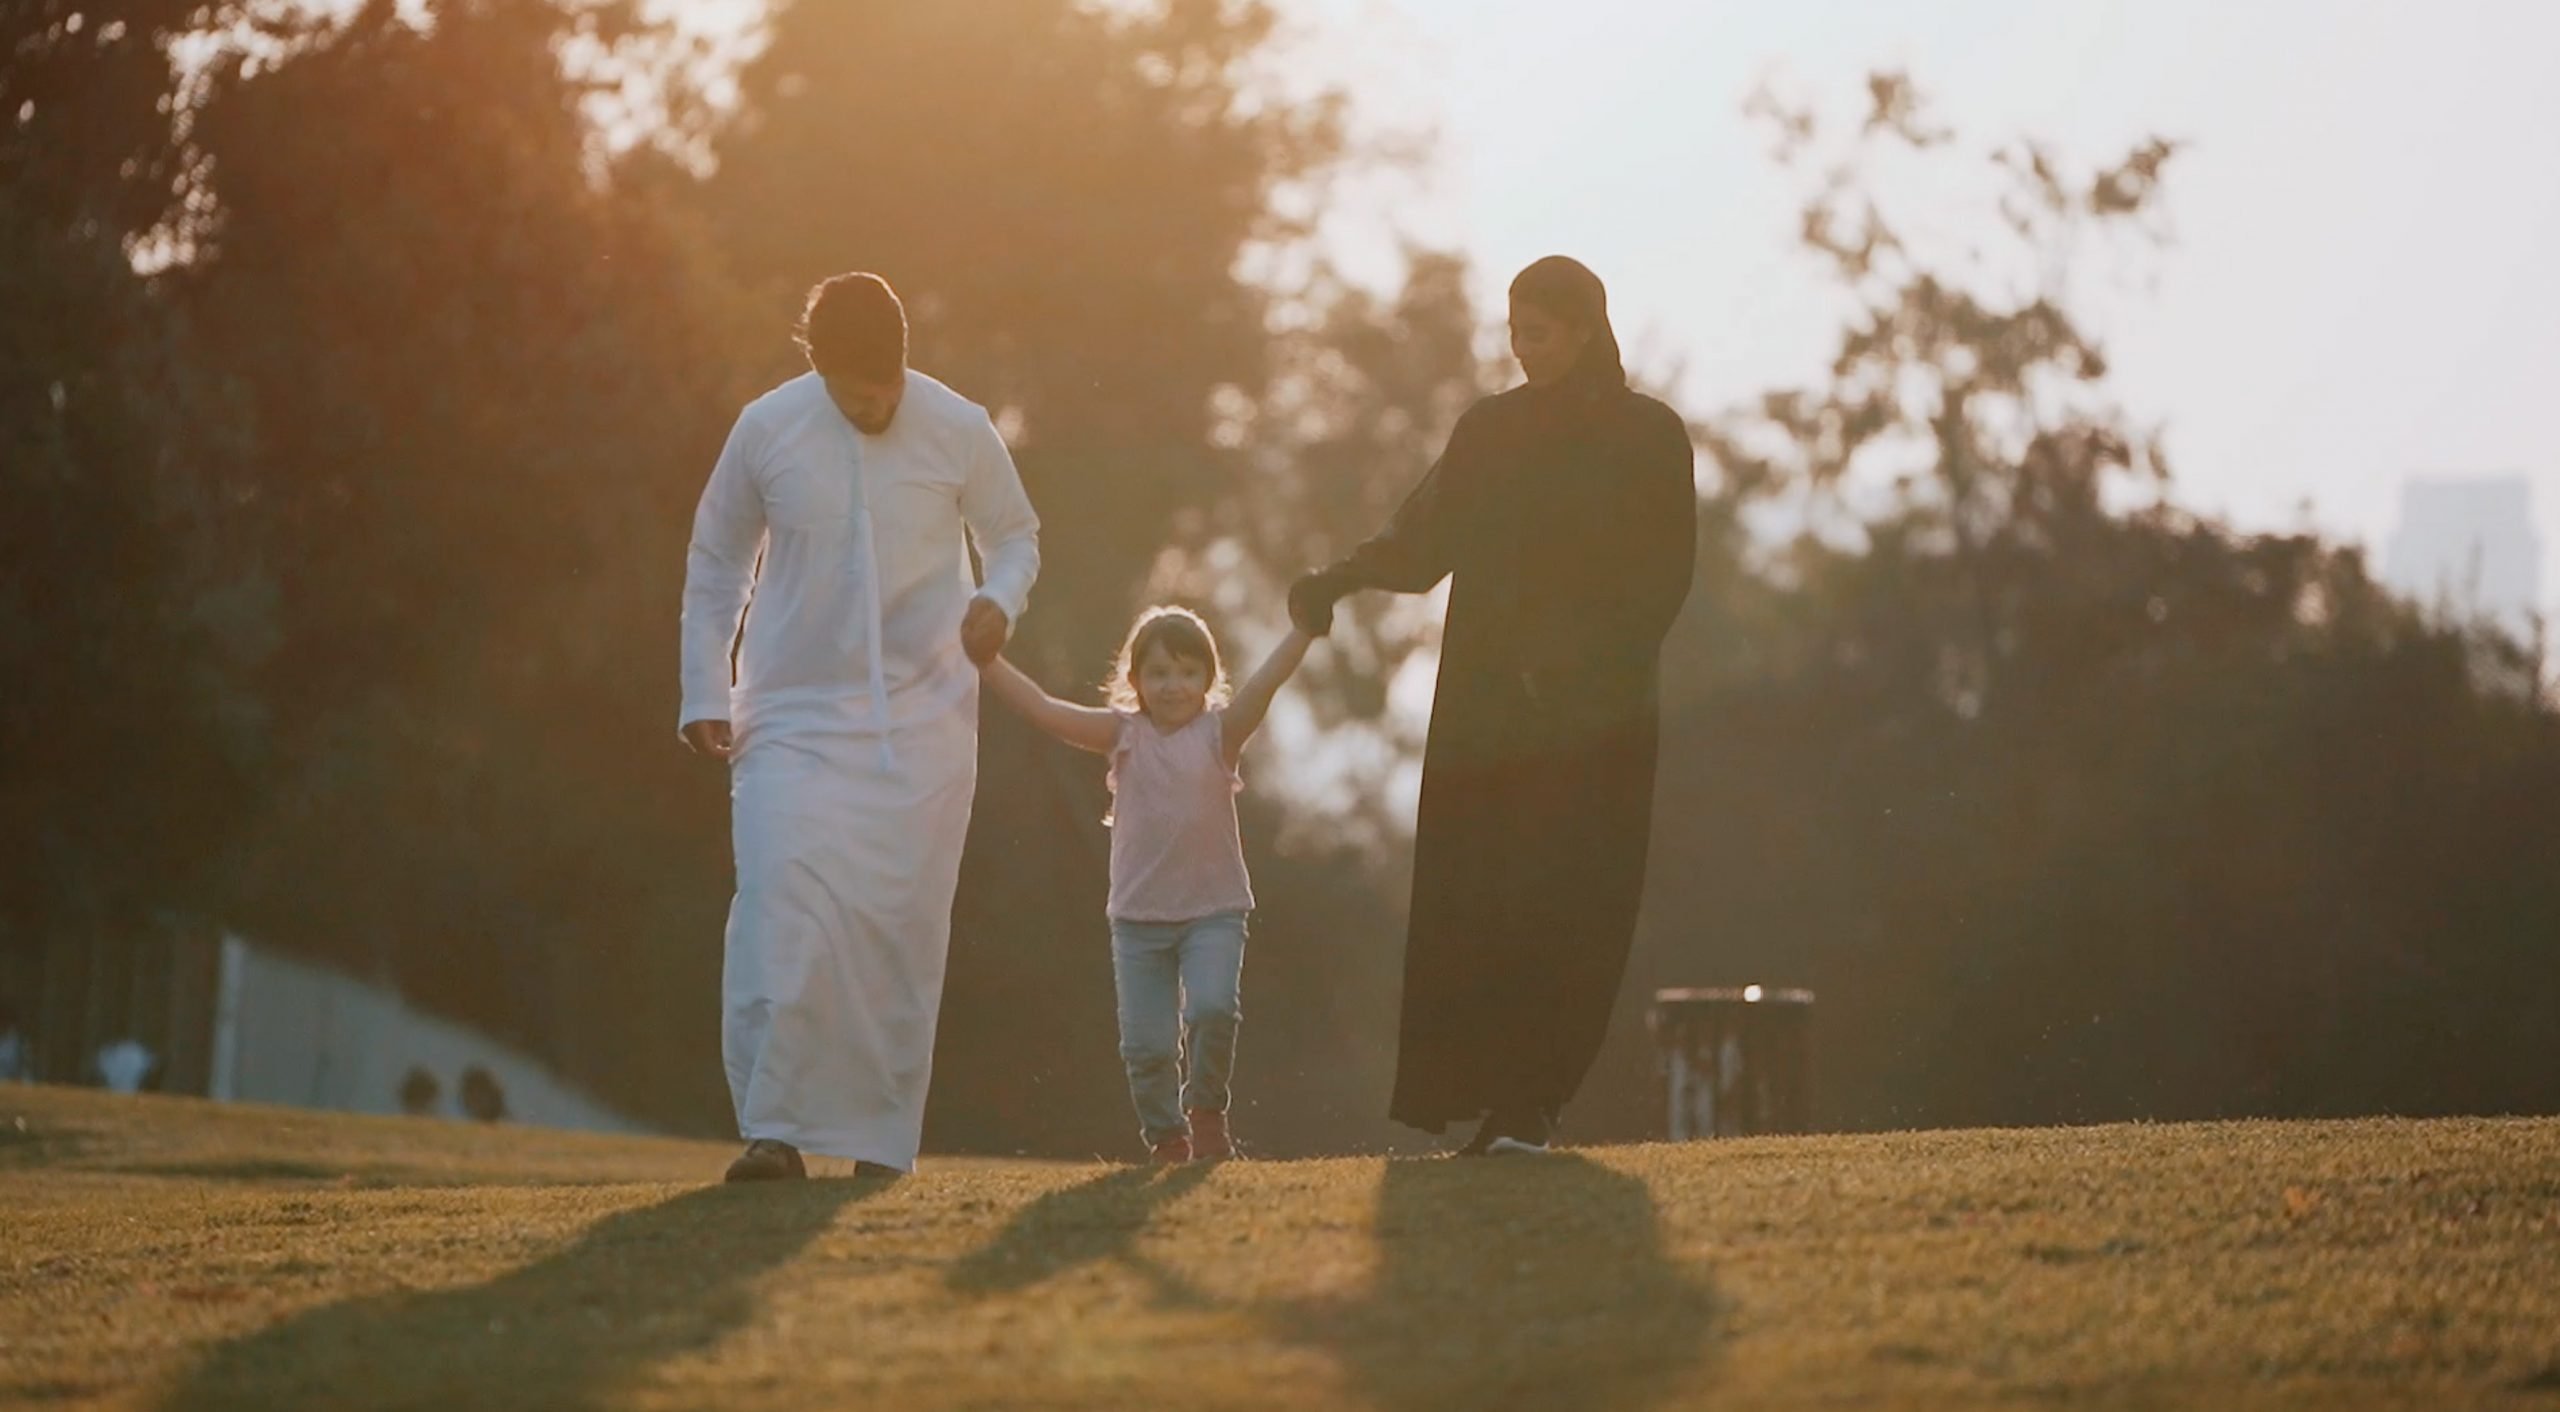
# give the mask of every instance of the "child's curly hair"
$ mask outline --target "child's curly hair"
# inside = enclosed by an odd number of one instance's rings
[[[1116,657],[1106,685],[1106,702],[1115,710],[1143,713],[1145,706],[1136,683],[1137,669],[1150,651],[1160,646],[1177,660],[1205,665],[1209,680],[1207,703],[1214,708],[1225,704],[1232,692],[1214,637],[1204,620],[1189,608],[1161,604],[1147,609],[1137,618]]]

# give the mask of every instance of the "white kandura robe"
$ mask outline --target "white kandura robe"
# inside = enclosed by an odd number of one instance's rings
[[[1004,443],[983,409],[928,376],[909,371],[902,404],[883,435],[863,436],[843,417],[814,373],[789,381],[747,406],[735,425],[697,508],[683,605],[681,721],[731,720],[736,740],[732,787],[736,887],[725,940],[723,1051],[741,1137],[784,1140],[806,1152],[911,1169],[918,1151],[959,866],[975,789],[978,676],[960,646],[959,623],[974,592],[1018,622],[1038,567],[1037,522]],[[978,544],[986,582],[973,583],[963,531]],[[734,686],[729,656],[744,612]]]

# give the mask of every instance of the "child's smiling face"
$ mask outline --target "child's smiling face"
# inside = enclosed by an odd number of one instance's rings
[[[1166,730],[1177,729],[1195,719],[1205,707],[1211,682],[1208,664],[1174,654],[1163,642],[1151,643],[1137,666],[1134,684],[1142,707],[1152,721]]]

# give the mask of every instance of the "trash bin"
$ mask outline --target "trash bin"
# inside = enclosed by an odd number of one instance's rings
[[[1657,990],[1648,1020],[1661,1058],[1670,1140],[1807,1132],[1811,1126],[1811,1023],[1814,994],[1810,990],[1752,986]]]

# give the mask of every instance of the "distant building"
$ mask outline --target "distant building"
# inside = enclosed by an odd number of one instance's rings
[[[2522,476],[2477,478],[2413,479],[2404,485],[2400,521],[2386,548],[2381,574],[2386,583],[2427,607],[2461,619],[2491,621],[2522,637],[2530,634],[2541,598],[2542,547],[2534,529],[2531,483]]]
[[[472,1028],[419,1009],[391,988],[226,933],[167,930],[59,941],[18,965],[0,965],[0,1021],[14,1008],[17,1024],[0,1023],[0,1076],[361,1113],[451,1117],[603,1131],[645,1130],[534,1056]]]

